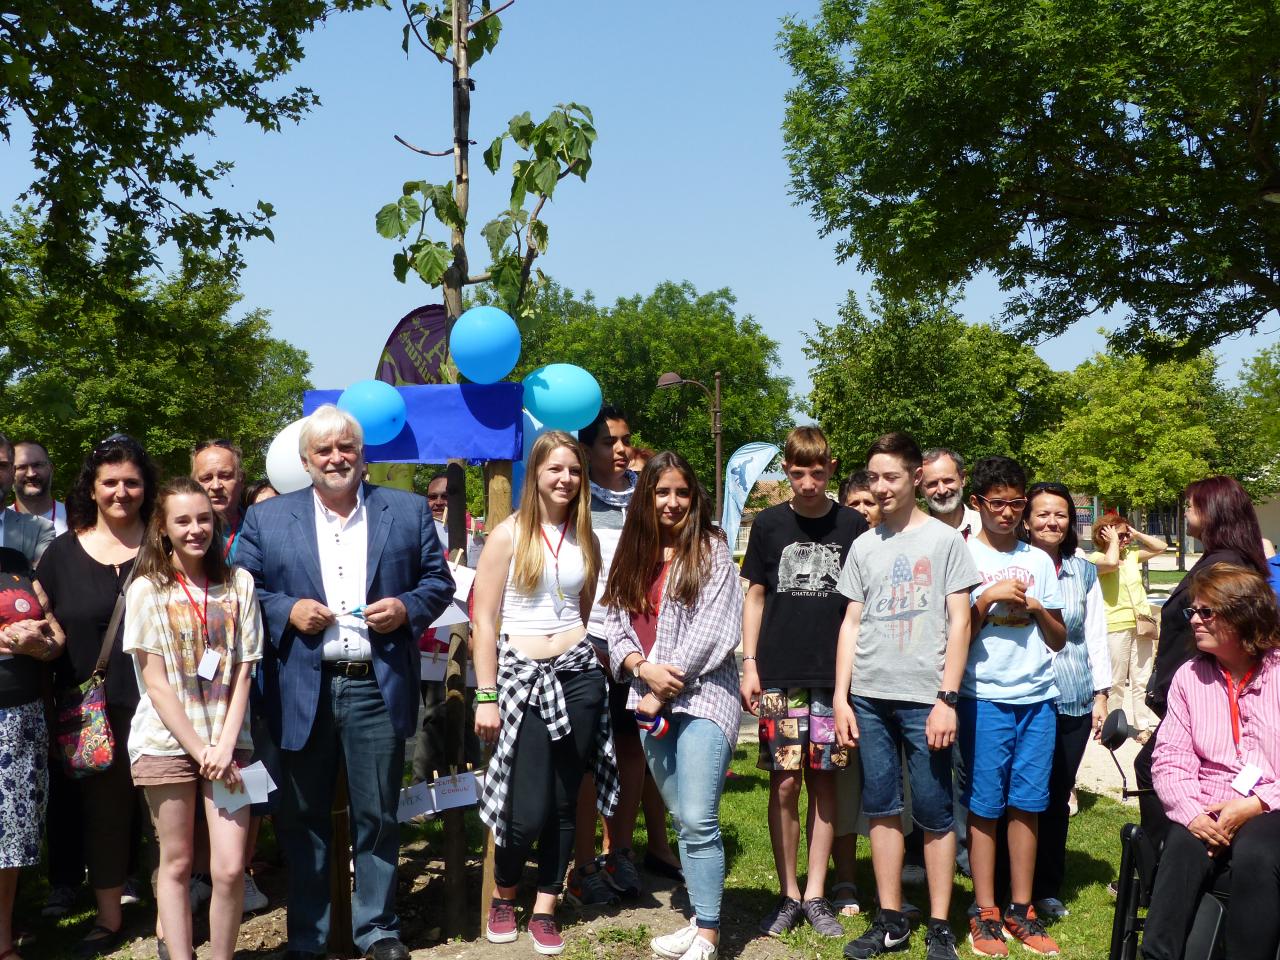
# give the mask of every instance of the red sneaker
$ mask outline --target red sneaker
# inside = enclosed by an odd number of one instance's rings
[[[516,920],[515,901],[497,898],[493,898],[488,915],[485,934],[488,941],[492,943],[506,943],[516,941],[518,934]]]
[[[1027,949],[1042,956],[1057,956],[1060,952],[1057,943],[1048,935],[1033,906],[1028,905],[1026,915],[1022,916],[1010,910],[1005,911],[1003,922],[1005,929]]]
[[[530,919],[528,926],[528,931],[532,939],[535,951],[543,955],[557,955],[564,951],[564,941],[557,923],[552,915],[546,914],[533,914]]]
[[[977,956],[996,957],[1008,957],[1008,950],[1003,931],[1003,925],[999,907],[980,908],[979,913],[969,917],[970,927],[969,942],[972,950]]]

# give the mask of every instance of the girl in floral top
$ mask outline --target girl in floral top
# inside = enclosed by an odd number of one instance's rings
[[[134,783],[144,788],[160,844],[160,865],[156,883],[158,915],[171,958],[192,957],[192,924],[188,896],[196,804],[203,802],[208,828],[213,891],[210,907],[210,946],[214,960],[232,960],[242,909],[245,846],[250,814],[247,804],[232,813],[214,805],[212,781],[221,781],[234,792],[243,789],[238,767],[252,752],[247,705],[253,664],[261,658],[262,630],[252,579],[244,570],[229,568],[220,549],[209,549],[219,542],[216,516],[207,495],[196,482],[183,476],[162,488],[139,555],[136,573],[126,599],[124,651],[132,653],[141,697],[130,731],[128,745]]]

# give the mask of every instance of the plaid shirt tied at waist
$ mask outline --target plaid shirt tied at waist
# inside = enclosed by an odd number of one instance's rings
[[[552,740],[558,740],[570,733],[570,723],[562,687],[557,674],[597,670],[600,684],[605,684],[605,677],[592,646],[585,639],[555,658],[533,660],[511,647],[504,640],[500,647],[497,681],[501,724],[498,742],[489,764],[479,799],[479,815],[493,833],[496,845],[506,847],[510,783],[520,725],[526,710],[534,710],[545,723]],[[613,815],[620,793],[620,784],[607,704],[601,711],[596,733],[596,748],[593,767],[598,808],[606,816]]]

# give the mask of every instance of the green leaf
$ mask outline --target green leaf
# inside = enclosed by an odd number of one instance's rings
[[[465,224],[453,194],[453,188],[450,184],[432,185],[428,193],[433,211],[439,220],[446,226],[452,229],[461,230],[465,228]]]
[[[484,151],[483,156],[485,164],[491,173],[496,174],[501,164],[502,145],[506,135],[495,137],[489,147]]]
[[[402,49],[407,57],[409,50],[409,40],[411,33],[411,28],[409,24],[407,24],[403,27],[402,34]]]
[[[508,215],[491,220],[480,232],[488,244],[492,260],[497,260],[501,257],[503,248],[514,232],[514,225],[509,215]]]
[[[546,157],[534,162],[529,172],[529,177],[535,190],[539,193],[549,197],[553,194],[560,172],[560,167],[554,157]]]
[[[397,203],[389,203],[380,208],[375,217],[375,226],[378,234],[388,239],[402,239],[408,231],[403,227],[401,210]]]
[[[422,208],[416,197],[403,195],[397,203],[402,215],[401,221],[405,234],[412,225],[420,220],[422,216]]]
[[[545,253],[547,248],[548,236],[548,231],[546,223],[541,220],[533,220],[528,227],[528,242],[533,246],[541,253]]]
[[[512,118],[509,124],[509,132],[515,142],[523,149],[528,149],[535,131],[535,127],[530,113],[527,111]]]
[[[424,192],[429,185],[425,181],[416,180],[405,182],[402,187],[402,196],[408,196],[418,192]]]
[[[408,256],[403,252],[399,252],[394,255],[393,260],[393,271],[396,278],[399,282],[405,283],[409,267],[409,263]]]
[[[414,253],[413,264],[415,270],[424,281],[430,285],[435,286],[441,284],[445,272],[452,262],[452,252],[444,245],[428,241],[424,241],[418,245]]]

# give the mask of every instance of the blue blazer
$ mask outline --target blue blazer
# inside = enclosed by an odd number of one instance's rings
[[[253,575],[264,618],[263,707],[273,735],[281,749],[298,750],[306,744],[313,725],[321,689],[322,633],[302,634],[289,623],[289,613],[299,599],[325,600],[317,544],[314,492],[309,488],[258,503],[247,512],[237,543],[237,563]],[[454,587],[426,500],[409,492],[367,484],[362,487],[368,532],[366,602],[397,596],[408,610],[408,624],[388,634],[369,631],[374,671],[395,732],[404,739],[414,734],[417,722],[420,678],[419,636],[443,611],[453,596]]]

